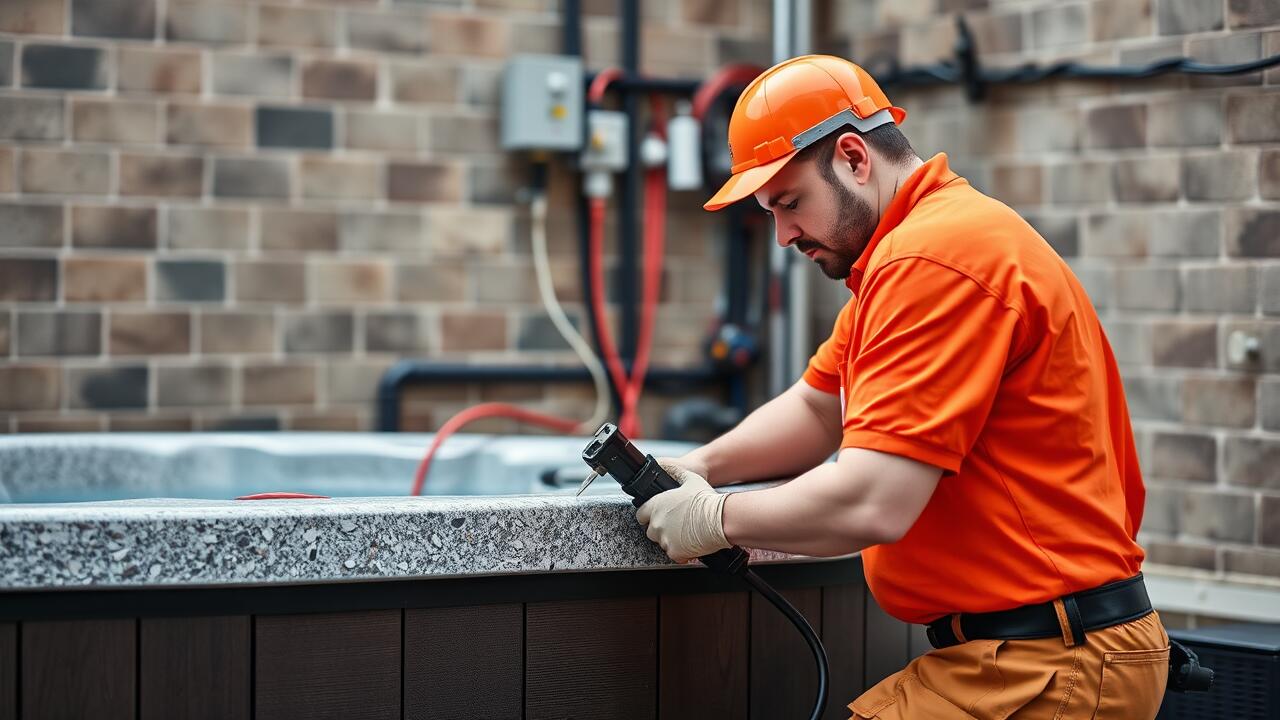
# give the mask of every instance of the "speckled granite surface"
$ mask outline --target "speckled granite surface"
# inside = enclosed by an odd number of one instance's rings
[[[628,498],[620,493],[581,497],[535,496],[349,498],[241,502],[216,500],[168,499],[0,506],[0,590],[321,582],[392,578],[640,568],[673,565],[657,546],[645,539]],[[752,561],[813,560],[756,551]]]

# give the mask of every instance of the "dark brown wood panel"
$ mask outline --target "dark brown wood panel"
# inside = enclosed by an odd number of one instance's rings
[[[823,587],[822,637],[829,661],[829,696],[824,718],[831,720],[848,720],[850,713],[847,706],[865,690],[865,647],[864,636],[865,602],[864,588],[860,585]]]
[[[748,702],[749,596],[746,592],[684,595],[665,595],[660,598],[659,627],[659,717],[663,720],[705,720],[709,718],[746,718]]]
[[[817,687],[816,665],[808,646],[793,624],[776,608],[756,592],[751,595],[751,622],[750,717],[759,720],[808,717],[816,697]],[[821,613],[821,587],[808,589],[780,591],[781,595],[799,610],[820,637],[822,632]]]
[[[909,638],[910,626],[890,616],[881,609],[868,590],[866,597],[866,681],[868,688],[902,669],[910,659],[910,642]]]
[[[0,623],[0,720],[14,720],[18,714],[17,699],[17,623]]]
[[[361,612],[263,616],[255,618],[255,703],[257,720],[346,718],[395,719],[400,717],[401,683],[401,634],[402,614],[401,610],[375,610]]]
[[[524,609],[520,603],[451,608],[411,609],[405,611],[404,658],[404,717],[408,720],[440,718],[487,720],[522,717],[524,657],[523,633]]]
[[[612,720],[653,719],[656,713],[657,663],[657,597],[528,603],[526,618],[526,719],[531,720],[593,719]]]
[[[48,621],[24,623],[21,628],[21,716],[25,718],[93,718],[97,720],[133,720],[136,713],[136,619]]]
[[[248,616],[215,616],[188,618],[144,618],[140,620],[140,699],[142,720],[161,720],[173,718],[220,720],[248,719],[251,715],[251,622]]]

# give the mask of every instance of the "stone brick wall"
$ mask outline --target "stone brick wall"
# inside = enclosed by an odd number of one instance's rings
[[[0,4],[0,430],[368,429],[377,377],[397,358],[574,362],[536,301],[526,211],[516,199],[526,168],[497,149],[497,84],[504,57],[513,52],[558,52],[560,44],[559,0],[254,0],[3,0]],[[646,72],[695,78],[730,60],[769,61],[767,3],[645,0],[642,61]],[[674,194],[668,269],[657,345],[664,364],[693,363],[719,281],[715,226],[700,210],[700,193]],[[482,398],[502,397],[587,415],[591,397],[575,389],[453,387],[426,393],[413,417],[415,427],[436,426],[449,412]],[[559,292],[582,323],[573,217],[574,179],[561,169],[552,178],[551,248]],[[617,2],[585,1],[584,46],[592,69],[618,62]]]
[[[992,89],[986,102],[970,106],[957,88],[891,94],[911,114],[903,128],[924,157],[942,150],[976,186],[1013,206],[1034,224],[1075,270],[1095,302],[1122,367],[1149,491],[1143,538],[1151,563],[1253,582],[1280,579],[1280,69],[1228,78],[1170,76],[1144,81],[1059,81]],[[1070,58],[1097,64],[1133,64],[1184,54],[1210,63],[1239,62],[1280,53],[1280,4],[1272,0],[880,0],[864,3],[831,3],[824,21],[826,49],[870,65],[875,58],[893,57],[907,64],[932,61],[951,53],[955,12],[964,12],[975,33],[983,62],[997,67]],[[1239,329],[1259,338],[1260,351],[1244,362],[1231,362],[1226,351],[1228,337]],[[828,324],[842,297],[830,293],[820,321]]]

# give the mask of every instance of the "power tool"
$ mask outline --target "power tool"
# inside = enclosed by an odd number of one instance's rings
[[[582,458],[592,470],[579,492],[598,476],[609,475],[621,485],[622,490],[633,498],[632,503],[637,508],[660,492],[677,488],[681,485],[664,470],[653,456],[644,454],[611,423],[603,423],[582,453]],[[810,716],[811,720],[821,719],[828,695],[828,660],[821,642],[805,618],[784,598],[748,566],[748,553],[740,547],[734,546],[699,558],[700,562],[711,569],[736,577],[740,577],[778,609],[801,633],[814,656],[818,673],[818,694]]]

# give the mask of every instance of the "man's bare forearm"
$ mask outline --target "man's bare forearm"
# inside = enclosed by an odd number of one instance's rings
[[[838,448],[841,433],[838,399],[806,386],[802,381],[753,412],[737,426],[720,437],[680,458],[681,463],[703,475],[714,486],[781,477],[793,477],[823,462]]]

